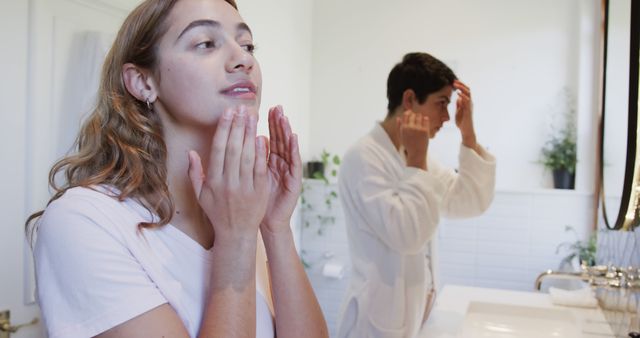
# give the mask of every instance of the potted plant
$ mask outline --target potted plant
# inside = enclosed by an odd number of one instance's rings
[[[575,185],[576,153],[576,141],[574,136],[567,130],[562,130],[559,135],[553,136],[546,144],[542,151],[542,162],[544,166],[551,170],[553,174],[554,184],[554,188],[559,189],[574,189]]]
[[[332,208],[338,197],[335,185],[331,184],[337,178],[338,172],[338,168],[341,162],[340,157],[323,150],[320,156],[320,160],[315,159],[306,163],[307,171],[306,176],[307,180],[303,181],[300,203],[301,209],[301,219],[302,223],[301,234],[301,241],[305,241],[307,237],[312,240],[317,236],[322,236],[326,231],[328,226],[335,224],[338,210]],[[307,257],[307,250],[301,249],[301,259],[303,264],[307,269],[312,267],[314,260]],[[328,175],[324,172],[329,171]]]
[[[307,162],[307,178],[319,179],[325,181],[328,185],[329,181],[325,173],[325,169],[327,169],[331,166],[335,166],[331,170],[330,177],[337,178],[337,168],[340,164],[340,157],[337,155],[333,155],[327,151],[323,150],[320,156],[321,160],[314,160]]]
[[[307,177],[311,179],[323,181],[319,185],[308,181],[303,184],[301,196],[301,202],[303,221],[303,226],[310,229],[312,222],[318,225],[316,231],[318,235],[322,235],[325,226],[331,224],[335,224],[335,215],[331,209],[338,196],[335,187],[330,184],[329,178],[336,179],[338,168],[341,162],[339,155],[334,155],[323,149],[319,161],[311,161],[307,162]],[[324,174],[326,170],[330,170],[329,175]]]
[[[578,239],[577,233],[573,227],[567,225],[564,230],[573,232],[577,240],[573,242],[564,242],[558,245],[556,249],[556,254],[560,252],[561,249],[568,251],[568,255],[562,259],[561,266],[573,266],[572,262],[577,258],[579,266],[584,266],[588,267],[595,266],[596,262],[596,253],[597,245],[596,232],[592,232],[587,241],[582,241]]]
[[[563,128],[554,131],[551,136],[542,149],[542,157],[541,162],[544,166],[552,171],[555,189],[574,189],[575,185],[575,176],[577,159],[576,142],[575,112],[572,105],[568,101],[565,113],[565,124]],[[566,96],[571,96],[567,92]]]

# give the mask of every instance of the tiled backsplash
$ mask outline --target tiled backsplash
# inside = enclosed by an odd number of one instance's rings
[[[522,192],[498,191],[489,210],[479,217],[459,220],[451,220],[443,219],[439,227],[438,244],[440,285],[451,284],[529,291],[534,291],[534,281],[539,274],[549,269],[558,269],[561,260],[569,254],[565,246],[558,248],[563,243],[572,243],[579,239],[585,240],[592,224],[593,207],[593,195],[569,190],[540,190]],[[567,226],[571,227],[576,231],[566,231]]]
[[[337,333],[339,311],[343,297],[349,283],[350,263],[348,244],[346,236],[344,218],[339,199],[331,199],[330,208],[325,202],[333,190],[337,192],[337,188],[334,184],[326,185],[321,181],[315,180],[306,180],[303,196],[312,209],[303,207],[300,212],[301,220],[299,225],[301,232],[299,243],[302,259],[308,266],[306,270],[328,324],[330,336],[335,337]],[[344,274],[342,278],[328,277],[323,275],[323,269],[326,263],[335,266],[342,266]],[[332,222],[323,217],[335,217]]]

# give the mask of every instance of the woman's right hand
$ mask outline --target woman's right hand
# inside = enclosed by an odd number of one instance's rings
[[[401,144],[405,147],[407,165],[425,170],[427,170],[426,158],[430,136],[430,127],[429,118],[424,115],[418,114],[410,110],[406,110],[401,116],[397,118],[397,127],[399,132]]]
[[[221,237],[231,236],[235,238],[256,235],[261,221],[265,214],[268,197],[267,164],[267,142],[264,136],[257,137],[257,116],[248,115],[246,107],[242,107],[226,110],[219,120],[216,131],[213,137],[206,173],[203,168],[199,154],[194,151],[189,151],[189,176],[200,205],[208,217],[214,228],[217,239]]]

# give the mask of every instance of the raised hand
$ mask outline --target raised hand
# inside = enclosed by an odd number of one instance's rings
[[[216,240],[222,236],[233,236],[256,235],[260,222],[264,216],[267,204],[268,191],[267,165],[266,161],[267,151],[266,137],[257,137],[257,118],[252,115],[248,115],[244,106],[239,108],[227,110],[219,120],[217,128],[213,138],[206,175],[204,172],[200,157],[194,150],[189,153],[189,177],[201,207],[208,217],[214,228],[216,235]]]
[[[290,219],[297,202],[302,186],[302,164],[300,156],[297,135],[293,134],[288,120],[284,115],[281,105],[270,109],[268,118],[270,138],[270,151],[268,159],[268,174],[269,200],[266,212],[261,225],[263,232],[268,231],[273,232],[286,231],[290,230]]]
[[[469,148],[476,148],[476,137],[473,122],[473,102],[472,102],[470,89],[465,84],[458,80],[454,80],[453,86],[458,92],[458,98],[456,104],[456,114],[455,118],[457,127],[459,128],[462,136],[462,143]]]
[[[418,114],[410,110],[406,110],[402,115],[397,118],[397,125],[399,130],[401,143],[406,152],[407,164],[409,166],[427,170],[426,159],[430,134],[430,124],[428,116]]]

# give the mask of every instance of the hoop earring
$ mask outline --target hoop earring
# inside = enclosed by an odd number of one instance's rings
[[[149,98],[146,99],[146,103],[148,110],[149,111],[151,111],[149,112],[153,111]]]

